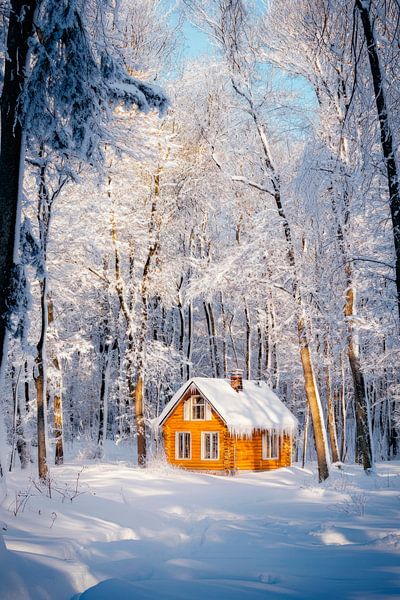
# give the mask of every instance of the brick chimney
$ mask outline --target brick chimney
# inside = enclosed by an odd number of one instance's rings
[[[235,369],[231,371],[231,373],[230,384],[233,389],[238,392],[242,390],[243,390],[243,371],[239,369]]]

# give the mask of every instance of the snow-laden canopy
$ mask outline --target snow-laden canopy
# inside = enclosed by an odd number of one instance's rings
[[[242,436],[251,435],[254,429],[271,429],[292,434],[297,427],[297,419],[265,382],[247,380],[243,380],[243,390],[238,391],[234,390],[227,379],[220,379],[196,377],[191,379],[180,387],[154,423],[157,428],[162,424],[182,398],[188,388],[197,389],[204,398],[208,401],[223,420],[232,434]]]

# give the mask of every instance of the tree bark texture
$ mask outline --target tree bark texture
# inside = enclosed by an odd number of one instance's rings
[[[37,352],[35,359],[34,379],[36,391],[37,405],[37,433],[38,455],[38,473],[40,479],[45,480],[48,474],[47,460],[46,435],[46,385],[45,376],[46,354],[46,339],[48,312],[47,311],[47,282],[45,277],[40,283],[41,297],[41,331],[40,338],[36,347]]]
[[[344,312],[347,321],[348,335],[348,343],[347,347],[349,362],[353,381],[356,423],[356,456],[359,455],[365,471],[369,469],[373,466],[372,448],[372,444],[370,435],[368,399],[367,399],[363,374],[361,369],[358,344],[353,333],[353,325],[352,321],[354,318],[355,293],[353,287],[348,287],[346,291],[346,302]]]
[[[53,400],[54,422],[55,453],[55,464],[58,465],[63,464],[63,459],[64,455],[63,448],[63,424],[62,401],[62,386],[61,381],[57,381],[58,390],[54,395]],[[47,301],[48,317],[48,325],[52,325],[54,322],[54,306],[51,297],[49,296]],[[61,379],[61,366],[58,355],[54,354],[52,358],[53,367],[58,373]]]

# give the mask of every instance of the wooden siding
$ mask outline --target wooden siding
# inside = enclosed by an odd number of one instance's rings
[[[255,430],[251,438],[242,438],[231,436],[225,423],[212,408],[211,413],[211,420],[184,420],[184,402],[192,395],[188,391],[165,420],[163,427],[165,453],[168,461],[172,465],[191,470],[208,471],[222,471],[227,473],[237,470],[245,470],[258,471],[274,469],[291,465],[292,439],[287,434],[280,439],[279,459],[262,460],[262,430]],[[201,432],[219,432],[219,460],[201,460]],[[176,432],[191,432],[191,459],[175,459],[175,436]]]
[[[251,470],[256,471],[265,470],[269,470],[291,465],[292,459],[291,455],[292,449],[291,436],[285,435],[280,438],[279,457],[276,459],[270,459],[264,460],[262,457],[262,430],[255,430],[251,438],[232,438],[233,451],[235,460],[235,464],[234,468],[241,470]]]

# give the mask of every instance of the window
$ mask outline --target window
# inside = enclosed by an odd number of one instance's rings
[[[262,434],[262,456],[263,460],[275,459],[279,459],[279,435],[275,432],[267,431]]]
[[[199,396],[192,396],[191,401],[191,414],[192,420],[205,420],[205,401],[203,397]]]
[[[191,459],[191,436],[190,432],[176,432],[175,441],[175,459]]]
[[[201,456],[202,460],[219,460],[219,432],[202,432]]]

